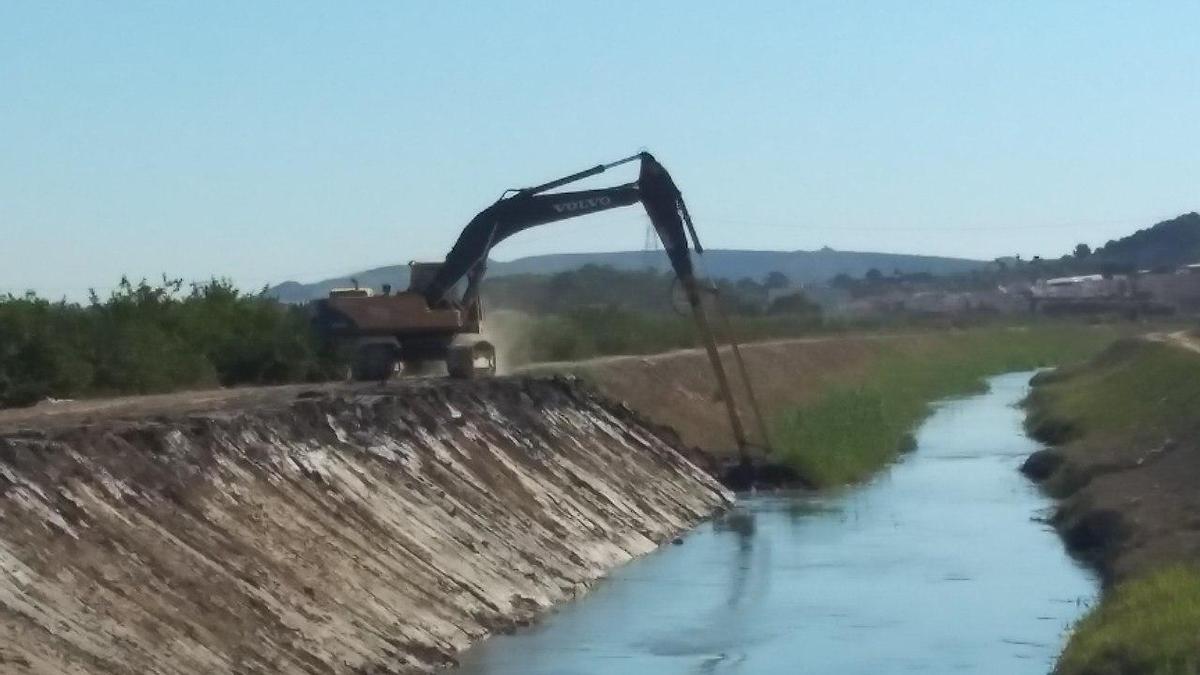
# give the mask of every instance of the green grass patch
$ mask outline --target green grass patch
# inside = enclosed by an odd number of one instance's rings
[[[1200,404],[1200,359],[1195,354],[1169,344],[1130,339],[1117,342],[1087,364],[1067,369],[1043,380],[1030,398],[1029,428],[1037,435],[1059,443],[1083,435],[1111,442],[1135,435],[1164,435],[1180,429],[1182,425],[1194,425]]]
[[[1063,675],[1190,675],[1200,672],[1200,567],[1173,566],[1139,579],[1123,583],[1112,590],[1099,606],[1079,623],[1059,661],[1056,673]]]
[[[935,335],[918,347],[884,347],[861,384],[832,386],[812,402],[778,416],[772,426],[772,443],[785,460],[816,486],[839,485],[864,479],[892,459],[903,449],[917,424],[928,414],[930,401],[980,391],[987,376],[1066,363],[1092,356],[1117,337],[1124,328],[1073,324],[1046,324],[1029,327],[976,329]]]

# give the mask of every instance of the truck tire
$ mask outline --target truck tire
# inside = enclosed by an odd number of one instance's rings
[[[447,372],[451,378],[460,379],[471,379],[494,376],[496,369],[496,360],[495,349],[489,342],[482,340],[452,344],[448,350],[446,360]]]
[[[386,381],[394,373],[398,359],[395,348],[391,344],[379,343],[371,343],[360,346],[357,351],[351,366],[352,379],[356,381]]]

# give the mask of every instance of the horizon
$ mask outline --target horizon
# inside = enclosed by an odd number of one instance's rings
[[[839,249],[827,246],[815,249],[750,249],[706,247],[703,255],[716,252],[785,254],[830,252],[857,255],[878,255],[974,262],[984,264],[1013,257],[1009,256],[998,256],[991,258],[971,258],[921,253],[900,253],[891,251]],[[661,253],[661,248],[626,248],[613,250],[569,251],[542,253],[513,257],[489,256],[489,262],[507,264],[532,259],[560,256],[577,256]],[[307,286],[340,279],[349,279],[359,274],[374,272],[382,269],[407,266],[407,262],[391,262],[318,277],[284,279],[264,286],[268,291],[290,284]],[[41,297],[53,300],[79,301],[95,290],[102,297],[117,287],[115,283],[101,293],[94,288],[87,289],[82,296],[74,297],[65,296],[51,297],[39,293]],[[1133,230],[1126,235],[1181,217],[1198,214],[1196,211],[1189,211]],[[202,283],[212,280],[233,280],[226,277],[212,276],[183,280],[185,284]],[[164,273],[150,277],[128,277],[131,282],[145,281],[153,283],[153,279],[165,276],[170,278],[169,274]],[[17,296],[36,289],[29,289],[20,293],[0,288],[0,296],[7,293]],[[1068,251],[1060,255],[1046,258],[1050,260],[1062,257],[1069,257]],[[245,292],[253,289],[246,287],[238,287]],[[667,262],[665,256],[661,262],[666,266]],[[772,270],[763,270],[765,275]]]
[[[33,290],[46,297],[83,297],[90,287],[105,295],[120,277],[228,278],[244,288],[327,278],[416,259],[439,260],[471,217],[509,186],[535,184],[647,147],[671,170],[691,208],[702,240],[711,249],[872,252],[988,260],[1012,255],[1058,257],[1078,243],[1099,245],[1200,207],[1200,158],[1184,150],[1200,143],[1200,47],[1191,34],[1200,6],[1183,2],[1130,5],[1007,3],[1002,5],[767,3],[749,9],[668,3],[638,7],[635,21],[581,31],[604,5],[467,7],[377,3],[337,6],[303,1],[286,6],[10,4],[0,8],[0,257],[0,293]],[[645,214],[624,209],[523,233],[496,248],[495,259],[636,249],[646,240]],[[588,182],[592,186],[623,183],[630,175],[618,169]]]

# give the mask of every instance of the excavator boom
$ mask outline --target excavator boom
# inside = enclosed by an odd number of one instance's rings
[[[684,225],[685,220],[697,250],[701,250],[680,193],[664,167],[650,154],[644,152],[609,164],[600,165],[538,186],[513,191],[474,217],[464,229],[446,257],[438,273],[421,291],[432,306],[443,305],[448,291],[464,277],[470,276],[474,286],[482,276],[490,249],[509,237],[528,228],[642,202],[679,278],[693,275]],[[638,181],[609,188],[553,193],[548,191],[592,176],[635,159],[641,162]]]

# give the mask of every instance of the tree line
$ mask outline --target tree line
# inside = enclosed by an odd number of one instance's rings
[[[303,307],[283,305],[264,295],[243,293],[226,280],[214,280],[185,288],[181,280],[164,279],[159,283],[122,281],[106,299],[92,293],[87,303],[52,302],[33,294],[0,296],[0,406],[26,405],[47,398],[163,392],[179,389],[246,384],[268,384],[326,379],[337,371],[331,356],[324,353],[309,326]]]
[[[187,285],[180,280],[165,278],[156,283],[124,279],[107,298],[92,293],[86,302],[51,301],[33,294],[0,296],[0,407],[27,405],[46,399],[153,393],[220,386],[261,385],[330,380],[343,376],[346,369],[331,346],[323,344],[311,325],[308,306],[282,303],[264,293],[245,293],[225,279]],[[523,362],[623,353],[645,353],[690,345],[696,341],[690,319],[673,290],[673,275],[653,271],[629,272],[593,266],[549,276],[506,278],[485,281],[486,306],[519,310],[522,324],[515,350]],[[749,279],[717,282],[727,311],[738,319],[760,317],[752,332],[773,335],[798,331],[820,324],[820,308],[798,293],[771,298],[771,288],[787,287],[787,279],[775,274],[761,282]]]

